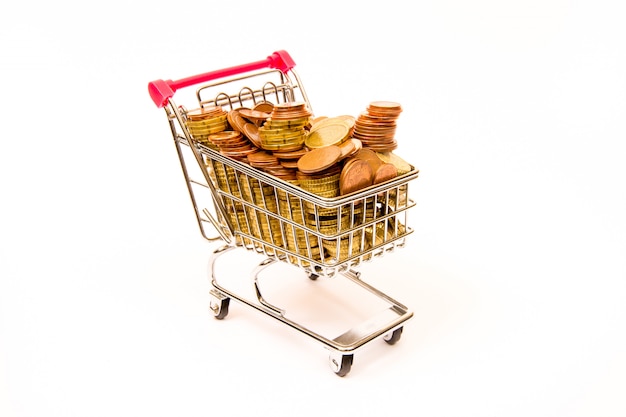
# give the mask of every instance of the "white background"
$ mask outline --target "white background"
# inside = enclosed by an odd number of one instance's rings
[[[352,2],[148,2],[11,2],[0,15],[0,103],[2,116],[0,251],[0,415],[4,417],[273,415],[556,416],[626,416],[626,198],[625,185],[626,46],[625,7],[621,1],[499,0],[402,2],[390,0]],[[359,114],[371,100],[397,100],[403,107],[397,134],[398,153],[421,170],[411,192],[418,204],[410,219],[415,230],[406,247],[362,268],[363,278],[410,307],[415,312],[398,344],[373,343],[357,352],[351,373],[340,379],[329,370],[327,350],[314,341],[235,302],[224,322],[209,315],[206,264],[213,247],[200,237],[163,111],[152,103],[146,90],[149,80],[179,78],[261,59],[281,48],[291,53],[317,115]],[[291,269],[276,300],[305,309],[311,320],[330,323],[344,314],[318,303],[316,296],[342,302],[331,281],[313,283]],[[245,251],[226,274],[247,283],[250,269]]]

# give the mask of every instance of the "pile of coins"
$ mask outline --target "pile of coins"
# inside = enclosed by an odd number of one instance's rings
[[[342,161],[358,152],[354,139],[349,138],[343,142],[332,140],[330,145],[316,147],[301,157],[297,164],[298,168],[297,177],[300,187],[321,197],[332,198],[340,195],[340,186],[343,169]],[[322,207],[310,202],[305,202],[306,225],[311,229],[324,236],[335,236],[359,224],[367,218],[363,215],[364,205],[340,207]],[[351,233],[343,234],[338,238],[322,238],[322,246],[328,256],[342,260],[353,254],[361,253],[362,231],[358,229]],[[338,137],[343,135],[342,131],[338,131]],[[345,143],[350,143],[347,152]]]
[[[395,138],[396,121],[402,111],[401,104],[388,101],[376,101],[370,103],[364,112],[359,115],[355,123],[353,133],[353,137],[358,138],[363,144],[363,146],[379,152],[387,152],[392,151],[397,148],[398,144]]]
[[[258,151],[258,150],[241,132],[230,130],[226,130],[219,132],[210,134],[207,139],[219,152],[234,159],[246,162],[247,160],[247,156]]]
[[[207,106],[185,112],[185,123],[190,133],[195,140],[215,149],[214,147],[208,139],[209,135],[226,130],[228,126],[227,116],[227,112],[219,106]]]
[[[296,196],[283,190],[278,189],[277,192],[280,216],[297,224],[295,225],[284,222],[284,236],[286,247],[290,251],[309,259],[320,260],[322,255],[322,251],[317,236],[309,231],[310,216],[307,212],[304,201]],[[302,261],[303,267],[311,264],[307,261]],[[297,259],[290,257],[290,262],[297,262]]]
[[[187,125],[194,138],[224,155],[242,162],[322,198],[332,198],[353,193],[390,180],[411,170],[412,166],[392,152],[398,147],[395,138],[396,121],[403,108],[396,102],[374,101],[356,118],[350,115],[314,118],[304,103],[260,104],[252,109],[240,108],[225,112],[213,107],[187,113]],[[276,248],[284,248],[290,260],[305,265],[310,263],[304,259],[317,260],[331,258],[342,261],[385,243],[404,232],[404,227],[392,216],[380,221],[375,220],[383,214],[377,196],[367,196],[354,203],[339,207],[325,207],[276,187],[207,157],[207,166],[218,187],[234,197],[227,209],[230,219],[237,229]],[[394,189],[387,194],[384,210],[394,210],[407,203],[405,188],[398,192]],[[254,240],[253,244],[258,250],[260,244]],[[292,254],[297,254],[302,258],[298,261]]]

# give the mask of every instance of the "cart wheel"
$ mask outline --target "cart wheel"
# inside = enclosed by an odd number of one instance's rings
[[[403,327],[399,327],[392,332],[391,333],[387,333],[384,337],[385,342],[391,345],[395,344],[401,337],[403,329]]]
[[[308,276],[310,280],[314,281],[318,279],[319,275],[312,273],[311,272]]]
[[[331,368],[338,376],[343,377],[349,373],[351,369],[353,362],[353,354],[345,354],[338,357],[334,357],[336,356],[331,355],[330,360],[330,364]]]
[[[223,298],[216,300],[211,300],[210,304],[210,308],[213,313],[215,318],[219,320],[223,319],[228,315],[230,298]]]

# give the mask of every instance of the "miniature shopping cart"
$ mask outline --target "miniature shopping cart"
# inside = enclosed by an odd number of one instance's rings
[[[413,232],[407,223],[408,211],[416,205],[409,195],[409,183],[419,175],[414,166],[389,181],[336,197],[324,197],[300,187],[296,182],[282,179],[222,153],[205,138],[212,132],[229,128],[229,119],[219,112],[203,129],[191,124],[193,114],[199,109],[222,109],[227,113],[234,109],[252,109],[262,102],[277,105],[288,103],[304,103],[312,113],[311,105],[302,83],[294,69],[295,63],[286,51],[277,51],[263,60],[210,72],[176,81],[158,80],[149,83],[149,94],[158,108],[164,107],[201,234],[206,240],[226,242],[212,252],[209,260],[210,308],[218,320],[227,317],[231,298],[263,313],[316,340],[330,351],[330,366],[337,375],[344,376],[350,371],[355,351],[371,341],[381,339],[390,344],[396,343],[402,334],[403,324],[414,315],[407,307],[363,281],[357,269],[362,264],[381,257],[405,245],[407,237]],[[337,335],[325,336],[289,318],[285,310],[271,303],[263,297],[258,277],[268,266],[287,264],[312,280],[322,277],[343,280],[374,296],[385,304],[385,309]],[[261,255],[263,260],[252,270],[251,277],[255,297],[244,297],[221,284],[216,277],[216,261],[224,254],[237,248]],[[175,104],[174,94],[185,99],[184,104]]]

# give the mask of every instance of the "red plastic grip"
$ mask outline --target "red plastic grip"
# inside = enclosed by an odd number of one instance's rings
[[[266,68],[277,69],[285,73],[292,69],[295,65],[295,63],[289,54],[284,50],[280,50],[273,53],[265,59],[258,61],[209,72],[189,77],[174,81],[170,80],[157,80],[153,81],[148,84],[148,89],[150,96],[158,108],[164,107],[173,96],[178,89],[222,78],[254,71]]]

